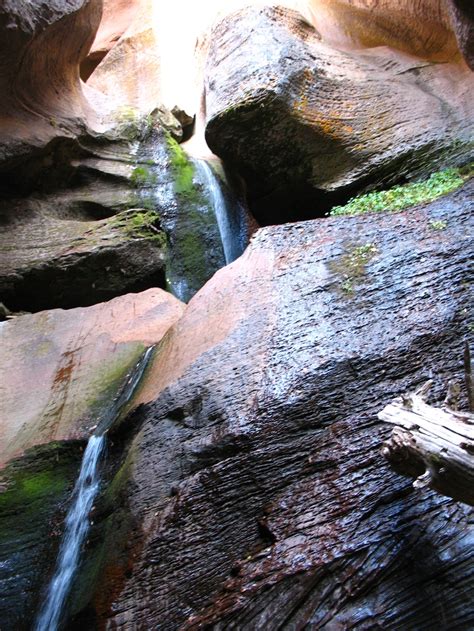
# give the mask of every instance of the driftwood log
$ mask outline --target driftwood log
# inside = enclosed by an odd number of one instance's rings
[[[444,408],[437,408],[429,405],[423,400],[432,382],[428,382],[421,390],[413,394],[403,396],[395,399],[378,414],[380,419],[395,425],[390,439],[383,445],[382,452],[395,470],[404,475],[416,477],[414,484],[416,488],[430,487],[438,492],[470,505],[474,505],[474,414],[467,412],[460,412],[450,408],[453,392],[448,393]]]

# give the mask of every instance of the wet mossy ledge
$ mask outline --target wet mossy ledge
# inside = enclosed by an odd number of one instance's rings
[[[396,186],[386,190],[376,191],[360,195],[349,200],[346,204],[334,207],[330,212],[330,216],[351,216],[369,213],[386,212],[399,212],[411,207],[431,202],[458,189],[469,179],[474,175],[474,162],[462,167],[445,169],[431,174],[428,179]]]

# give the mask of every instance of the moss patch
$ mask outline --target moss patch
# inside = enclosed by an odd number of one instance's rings
[[[393,187],[387,190],[373,192],[356,197],[343,206],[336,206],[330,211],[330,216],[353,215],[380,212],[395,212],[424,203],[430,202],[459,188],[468,179],[472,176],[473,164],[463,168],[451,168],[433,174],[426,180]]]
[[[336,273],[340,276],[339,288],[342,293],[347,296],[353,295],[357,286],[362,280],[366,272],[366,267],[370,260],[376,256],[378,252],[376,245],[372,243],[368,243],[361,245],[352,247],[342,257],[332,264],[332,271]]]
[[[191,197],[196,195],[197,189],[194,184],[195,167],[181,146],[172,138],[170,134],[166,134],[166,140],[170,162],[174,178],[174,189],[175,193]]]

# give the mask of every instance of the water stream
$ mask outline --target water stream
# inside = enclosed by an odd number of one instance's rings
[[[54,631],[58,629],[66,601],[72,585],[73,579],[79,565],[81,550],[89,529],[89,516],[100,487],[99,465],[106,443],[106,433],[121,413],[126,403],[130,401],[142,377],[150,359],[154,347],[150,347],[142,356],[128,375],[119,393],[99,423],[95,434],[90,437],[85,450],[79,475],[72,494],[72,503],[65,520],[65,529],[59,551],[55,571],[47,592],[46,599],[38,617],[35,631]]]
[[[212,203],[221,239],[226,264],[230,263],[240,256],[242,252],[239,236],[239,228],[233,225],[231,210],[222,191],[221,185],[218,178],[207,161],[203,160],[196,160],[196,165],[201,174],[211,198]]]

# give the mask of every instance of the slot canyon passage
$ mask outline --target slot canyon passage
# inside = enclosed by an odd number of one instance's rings
[[[156,0],[0,0],[0,631],[109,630],[323,630],[466,631],[474,629],[474,390],[470,356],[473,346],[474,6],[470,0],[291,0],[278,4],[237,0],[168,3]],[[408,423],[408,447],[388,416],[398,407],[417,419]],[[440,419],[435,439],[421,409]],[[456,444],[436,451],[438,442],[454,436]]]

